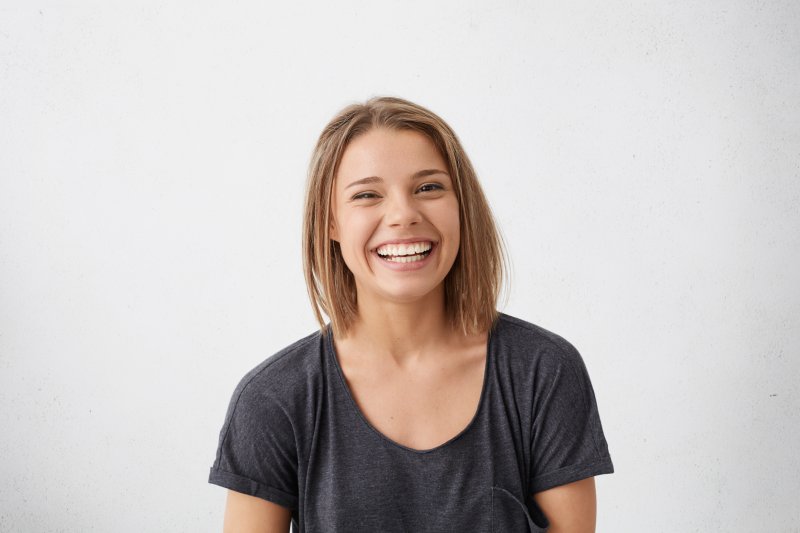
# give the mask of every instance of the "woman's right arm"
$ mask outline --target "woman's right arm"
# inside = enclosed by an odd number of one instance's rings
[[[290,529],[291,511],[284,507],[260,498],[229,490],[227,499],[224,522],[224,533],[288,533]]]

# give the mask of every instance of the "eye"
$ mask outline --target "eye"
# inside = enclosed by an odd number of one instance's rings
[[[444,190],[443,186],[437,183],[428,183],[423,185],[419,188],[420,193],[421,192],[431,192],[437,190]]]
[[[376,193],[370,192],[365,192],[357,194],[351,198],[353,199],[351,200],[368,199],[372,199],[377,197]]]

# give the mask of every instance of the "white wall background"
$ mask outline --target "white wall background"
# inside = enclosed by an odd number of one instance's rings
[[[598,477],[599,532],[718,531],[800,531],[800,387],[800,225],[800,3],[792,1],[367,2],[57,2],[1,0],[0,18],[0,531],[73,531],[220,531],[225,490],[206,483],[230,394],[241,376],[267,356],[316,328],[306,296],[300,260],[300,211],[308,155],[323,124],[344,105],[378,94],[400,95],[432,108],[454,126],[477,168],[511,251],[514,287],[505,311],[560,333],[580,348],[593,380],[616,473]]]

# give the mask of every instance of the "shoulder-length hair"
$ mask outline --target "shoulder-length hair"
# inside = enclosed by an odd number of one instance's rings
[[[362,104],[350,105],[337,114],[322,131],[311,158],[306,188],[303,227],[303,264],[308,293],[321,330],[325,335],[326,327],[322,313],[330,317],[334,336],[344,336],[356,318],[358,310],[355,279],[343,260],[339,244],[330,238],[332,196],[335,177],[344,151],[353,139],[375,128],[418,131],[431,139],[446,162],[458,200],[460,216],[460,246],[454,264],[445,279],[445,307],[449,324],[466,335],[478,333],[491,328],[497,319],[497,302],[501,286],[507,279],[507,262],[505,249],[492,214],[471,163],[452,129],[434,113],[409,101],[393,97],[375,97]]]

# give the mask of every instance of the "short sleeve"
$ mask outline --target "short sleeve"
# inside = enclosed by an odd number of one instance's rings
[[[531,493],[538,492],[600,474],[613,473],[614,469],[602,427],[593,388],[584,362],[577,350],[565,340],[561,339],[543,352],[536,370],[534,398],[531,456]]]
[[[220,436],[216,459],[210,471],[209,482],[232,490],[264,499],[291,509],[296,509],[298,502],[297,461],[297,449],[292,423],[286,411],[269,390],[263,390],[259,382],[248,375],[238,385],[231,400]]]

